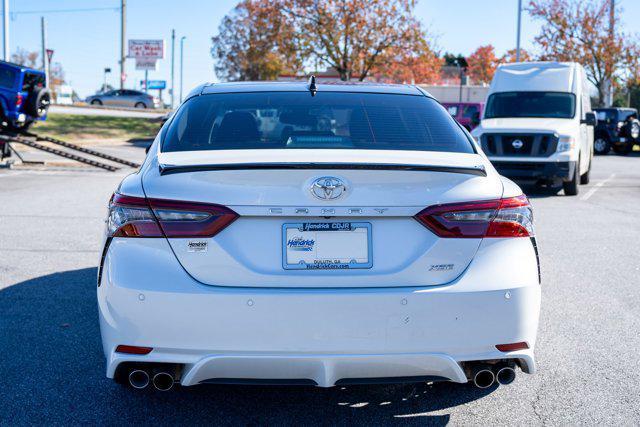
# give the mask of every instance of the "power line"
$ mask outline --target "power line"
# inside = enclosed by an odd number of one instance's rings
[[[31,10],[17,11],[11,12],[11,15],[16,15],[39,14],[62,13],[88,12],[99,11],[108,11],[106,10],[115,11],[119,11],[121,7],[98,7],[94,8],[86,8],[64,9],[36,10]]]

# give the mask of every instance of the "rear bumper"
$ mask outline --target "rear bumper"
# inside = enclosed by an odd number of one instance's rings
[[[4,114],[6,119],[10,124],[15,126],[25,124],[23,123],[29,122],[46,120],[46,115],[42,117],[33,117],[23,112],[14,110]]]
[[[576,161],[554,162],[529,162],[507,161],[492,161],[493,165],[500,174],[511,179],[520,181],[535,180],[561,180],[566,181],[572,179],[576,165]]]
[[[450,285],[427,288],[335,289],[268,289],[215,287],[200,284],[187,275],[162,239],[135,239],[138,246],[137,269],[124,269],[123,257],[130,258],[130,245],[112,245],[107,254],[98,298],[103,346],[107,361],[107,377],[113,377],[118,365],[124,362],[159,362],[183,365],[181,383],[185,385],[236,379],[303,381],[325,387],[358,379],[410,377],[432,377],[458,382],[468,381],[459,362],[511,358],[518,359],[526,372],[534,373],[535,364],[533,355],[540,303],[540,288],[533,248],[528,254],[529,239],[513,239],[514,260],[519,259],[517,283],[508,276],[516,273],[504,267],[505,275],[495,269],[496,263],[509,264],[509,254],[497,261],[495,241],[482,248],[465,275]],[[115,347],[121,344],[153,347],[153,352],[143,356],[115,353]],[[522,341],[529,343],[529,350],[506,353],[497,350],[494,345]],[[485,275],[486,268],[495,271],[493,276]],[[144,267],[153,259],[153,268]]]

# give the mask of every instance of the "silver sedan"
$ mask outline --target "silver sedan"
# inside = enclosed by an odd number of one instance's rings
[[[140,91],[124,89],[125,90],[112,90],[105,93],[92,95],[87,98],[86,102],[92,105],[137,108],[160,108],[160,103],[159,99],[150,95]]]

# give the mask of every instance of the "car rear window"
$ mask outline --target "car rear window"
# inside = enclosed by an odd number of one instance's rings
[[[614,110],[595,110],[598,121],[607,121],[616,120],[616,111]]]
[[[27,72],[24,76],[23,82],[23,86],[22,91],[31,91],[36,88],[43,87],[45,84],[45,76],[41,74]]]
[[[162,151],[224,150],[247,149],[278,149],[282,148],[415,150],[470,153],[474,152],[471,142],[443,107],[431,98],[420,96],[363,93],[319,92],[313,97],[307,92],[260,92],[256,93],[214,94],[198,96],[187,101],[177,112],[170,124],[162,145]]]

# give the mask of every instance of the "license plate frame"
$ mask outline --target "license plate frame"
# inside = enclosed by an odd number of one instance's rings
[[[282,267],[286,270],[304,270],[311,271],[344,270],[369,269],[373,267],[372,233],[371,223],[367,222],[347,221],[304,221],[306,222],[288,223],[282,224]],[[327,260],[319,259],[314,259],[314,263],[308,263],[302,260],[292,263],[288,262],[288,230],[295,229],[301,233],[356,233],[354,232],[366,233],[366,252],[367,256],[365,260],[358,261],[353,259],[349,262],[340,262],[340,259]],[[311,251],[307,249],[301,249],[304,251]]]

